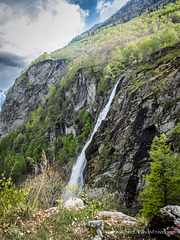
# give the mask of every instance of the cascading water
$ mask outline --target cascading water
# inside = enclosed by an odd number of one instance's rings
[[[85,152],[87,148],[91,142],[94,135],[104,119],[105,119],[110,109],[111,104],[115,96],[117,87],[119,83],[122,78],[118,80],[118,81],[114,87],[109,98],[108,102],[101,112],[98,118],[93,130],[89,139],[86,143],[76,161],[73,167],[70,179],[68,185],[76,185],[79,187],[77,188],[82,188],[84,186],[84,182],[83,173],[87,162],[85,154]]]

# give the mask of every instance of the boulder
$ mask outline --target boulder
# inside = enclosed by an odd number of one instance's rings
[[[107,218],[107,217],[120,220],[121,222],[122,220],[122,223],[126,224],[135,225],[139,224],[139,221],[136,219],[121,212],[112,212],[106,211],[102,211],[98,213],[98,216],[103,218]]]
[[[155,239],[164,239],[162,240],[169,239],[180,239],[180,206],[173,206],[169,205],[165,207],[156,212],[147,226],[143,232],[143,234],[148,236],[149,234],[151,237],[155,237]]]
[[[84,207],[84,203],[82,199],[74,197],[69,198],[66,202],[65,200],[64,207],[67,208],[73,208],[74,209],[79,208],[83,208]]]

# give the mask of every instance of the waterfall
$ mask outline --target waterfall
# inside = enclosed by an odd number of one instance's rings
[[[111,104],[115,96],[117,87],[119,83],[122,78],[120,78],[117,82],[113,89],[109,98],[108,102],[101,112],[98,118],[93,130],[89,139],[86,143],[76,161],[73,167],[70,179],[68,185],[76,185],[80,188],[82,188],[84,185],[83,171],[84,171],[87,161],[86,159],[85,152],[87,148],[91,142],[94,135],[104,119],[105,119],[110,109]]]

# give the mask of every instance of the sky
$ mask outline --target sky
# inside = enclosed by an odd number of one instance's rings
[[[0,89],[4,91],[11,87],[16,79],[20,74],[32,61],[45,52],[49,53],[63,47],[69,43],[71,39],[87,30],[95,24],[102,22],[108,18],[126,3],[128,0],[0,0]]]

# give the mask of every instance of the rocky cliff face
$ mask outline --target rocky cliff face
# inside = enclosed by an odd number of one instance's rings
[[[145,183],[143,177],[150,169],[148,152],[154,136],[163,133],[169,136],[171,130],[177,123],[180,116],[180,68],[179,57],[173,57],[164,62],[162,57],[179,49],[180,44],[173,48],[169,48],[158,51],[146,59],[141,66],[134,69],[129,73],[120,85],[109,115],[107,119],[101,127],[93,140],[86,153],[88,158],[87,177],[87,183],[94,187],[108,187],[112,188],[120,193],[119,198],[121,207],[125,201],[127,207],[135,210],[139,209],[136,201],[139,191]]]
[[[48,95],[50,87],[52,83],[56,85],[59,83],[65,73],[66,69],[64,66],[65,62],[64,60],[54,61],[50,60],[46,60],[37,64],[33,66],[18,78],[16,80],[13,86],[9,90],[7,94],[6,100],[2,108],[0,116],[0,139],[9,132],[16,126],[20,125],[28,118],[31,111],[37,108],[40,104],[44,104]]]
[[[180,48],[180,44],[157,51],[138,65],[124,73],[124,77],[118,87],[116,95],[107,118],[101,125],[94,137],[86,152],[88,162],[85,174],[87,184],[93,187],[100,188],[110,188],[117,193],[120,208],[123,203],[133,211],[138,211],[137,200],[138,192],[145,183],[143,177],[149,170],[149,156],[148,152],[154,136],[163,133],[169,136],[170,131],[177,123],[180,116],[180,63],[179,58]],[[1,137],[7,133],[14,127],[22,123],[29,115],[32,110],[37,108],[38,104],[46,104],[46,99],[51,83],[58,85],[66,71],[64,60],[58,61],[47,60],[31,67],[24,75],[17,79],[12,89],[8,94],[0,116],[0,129]],[[76,80],[64,93],[62,107],[64,121],[63,125],[57,122],[46,131],[47,138],[50,146],[59,136],[71,133],[75,136],[79,136],[76,123],[78,111],[84,109],[88,111],[95,122],[101,109],[103,108],[111,91],[111,88],[102,94],[97,91],[98,76],[89,76],[80,69],[76,75]]]

